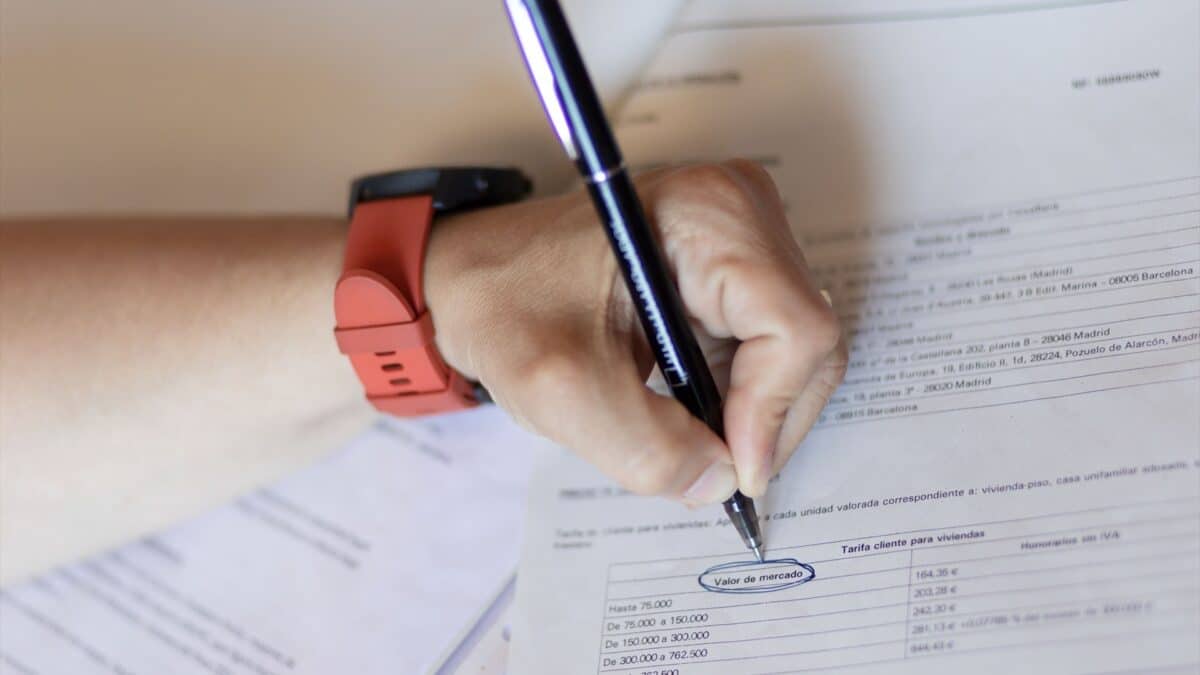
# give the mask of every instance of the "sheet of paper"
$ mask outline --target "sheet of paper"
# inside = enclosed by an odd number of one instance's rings
[[[515,575],[509,581],[462,641],[437,671],[437,675],[505,675],[510,651],[512,607],[515,594]]]
[[[516,563],[524,495],[531,459],[541,442],[516,429],[499,410],[490,409],[417,424],[383,420],[356,441],[315,466],[176,529],[0,592],[0,674],[192,674],[325,675],[331,673],[420,673],[435,669],[511,579]]]
[[[1200,659],[1200,138],[1200,5],[1192,0],[1109,2],[767,1],[693,2],[621,114],[618,131],[632,167],[731,156],[755,157],[775,176],[814,274],[831,292],[851,342],[851,370],[815,429],[759,506],[771,562],[753,565],[718,507],[696,511],[623,493],[575,458],[557,457],[535,477],[518,586],[511,667],[514,672],[703,675],[715,673],[1005,673],[1196,672]]]

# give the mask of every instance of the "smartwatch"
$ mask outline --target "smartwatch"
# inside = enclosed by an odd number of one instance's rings
[[[349,204],[349,226],[342,273],[334,290],[335,336],[339,350],[347,355],[371,402],[377,410],[399,416],[418,416],[464,410],[489,399],[485,390],[448,366],[435,347],[433,323],[426,306],[422,286],[423,263],[430,231],[437,215],[518,201],[529,194],[533,183],[517,169],[508,168],[454,167],[404,170],[361,177],[352,183]]]

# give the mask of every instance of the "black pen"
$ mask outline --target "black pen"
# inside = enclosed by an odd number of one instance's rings
[[[505,0],[514,31],[547,116],[570,158],[575,161],[605,228],[659,367],[675,398],[724,439],[721,399],[702,352],[690,328],[677,291],[671,279],[598,98],[558,0]],[[737,490],[724,504],[725,511],[747,547],[763,561],[763,542],[753,501]]]

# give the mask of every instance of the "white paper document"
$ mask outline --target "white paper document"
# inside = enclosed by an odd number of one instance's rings
[[[520,517],[531,458],[541,442],[515,428],[499,410],[490,409],[419,423],[383,421],[337,454],[272,486],[247,495],[232,505],[151,538],[60,569],[0,593],[0,672],[5,675],[204,674],[308,675],[431,672],[469,634],[481,612],[510,585],[520,536]]]
[[[1196,672],[1200,665],[1200,156],[1200,4],[1192,0],[1105,2],[745,1],[692,3],[620,114],[617,129],[631,167],[740,156],[759,160],[774,175],[814,276],[832,295],[851,344],[851,368],[819,422],[759,506],[770,562],[754,564],[718,507],[696,510],[626,494],[581,462],[564,454],[543,466],[533,485],[514,615],[512,672],[701,675],[723,673],[1055,673]]]

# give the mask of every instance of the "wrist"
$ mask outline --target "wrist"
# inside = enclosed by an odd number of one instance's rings
[[[335,335],[340,351],[347,355],[373,407],[383,412],[404,417],[443,413],[475,407],[480,396],[464,373],[473,376],[479,371],[459,355],[472,353],[455,347],[456,342],[438,338],[425,281],[425,265],[434,233],[433,220],[489,205],[510,203],[525,197],[531,188],[530,181],[515,168],[434,167],[373,174],[356,179],[351,185],[350,220],[342,273],[334,291]],[[455,283],[438,282],[438,287],[450,290],[450,302],[439,301],[435,291],[433,303],[443,310],[460,304],[458,264],[440,265],[441,260],[458,261],[459,237],[434,246],[434,270],[450,270],[448,274],[433,274],[436,279],[452,278]],[[452,330],[448,335],[471,335],[467,330]],[[442,330],[459,322],[442,319]]]
[[[616,264],[608,249],[603,230],[596,226],[590,204],[581,193],[441,216],[432,226],[425,254],[423,285],[426,304],[434,325],[436,345],[446,363],[470,380],[480,382],[492,392],[501,392],[533,364],[539,364],[555,353],[581,353],[577,340],[607,342],[606,331],[613,319],[636,333],[636,326],[625,326],[624,315],[612,301],[612,291],[617,277]]]
[[[446,363],[468,379],[479,381],[478,367],[470,361],[468,343],[473,328],[471,320],[479,306],[479,300],[471,290],[471,278],[478,275],[484,263],[487,240],[487,209],[440,217],[432,228],[426,250],[423,272],[423,283],[426,305],[434,324],[436,346]]]

